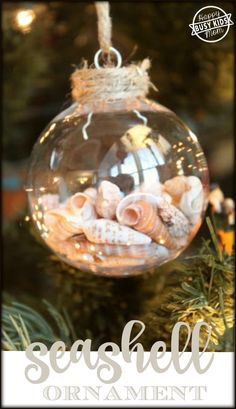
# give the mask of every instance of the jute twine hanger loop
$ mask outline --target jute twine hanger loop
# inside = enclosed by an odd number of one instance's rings
[[[121,67],[122,61],[121,55],[116,49],[112,47],[111,37],[112,27],[111,19],[109,13],[109,2],[96,2],[95,5],[97,14],[98,26],[98,37],[100,48],[95,55],[94,62],[95,67],[89,67],[86,61],[83,67],[75,70],[71,76],[72,96],[75,101],[84,104],[96,101],[112,101],[138,97],[146,97],[150,87],[156,89],[151,82],[147,71],[150,67],[150,60],[147,58],[138,64],[133,63],[127,66]],[[106,61],[102,67],[99,61],[101,57]],[[114,58],[116,58],[116,65],[114,65]]]

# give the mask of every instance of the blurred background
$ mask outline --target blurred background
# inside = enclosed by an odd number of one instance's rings
[[[98,47],[95,9],[93,3],[83,2],[8,2],[3,2],[3,60],[4,64],[3,161],[3,208],[5,221],[16,216],[26,204],[24,186],[29,157],[34,143],[42,130],[53,117],[70,105],[70,85],[69,78],[74,68],[85,58],[90,64]],[[192,36],[189,26],[195,13],[199,8],[199,3],[189,1],[182,4],[180,9],[178,2],[129,2],[111,3],[111,12],[113,24],[113,45],[120,50],[124,61],[137,61],[149,56],[152,62],[151,77],[160,92],[149,95],[176,112],[198,136],[209,163],[211,182],[219,182],[227,196],[232,196],[233,182],[232,174],[233,170],[233,60],[233,27],[222,41],[215,43],[205,43]],[[233,2],[218,2],[214,4],[233,14]]]

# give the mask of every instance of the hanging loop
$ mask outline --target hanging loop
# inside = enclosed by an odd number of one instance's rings
[[[119,51],[113,47],[110,47],[110,51],[115,55],[117,60],[117,64],[116,64],[115,68],[120,68],[122,64],[122,59],[121,55]],[[102,67],[99,62],[99,58],[103,51],[100,48],[96,53],[94,57],[94,62],[95,66],[97,69],[101,69]]]

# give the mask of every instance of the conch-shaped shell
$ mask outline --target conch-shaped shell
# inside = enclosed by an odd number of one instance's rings
[[[48,211],[44,214],[44,222],[48,230],[48,234],[52,237],[58,240],[64,240],[76,234],[82,233],[83,229],[83,225],[85,221],[89,220],[93,220],[97,218],[96,212],[94,208],[93,201],[90,197],[83,193],[77,193],[67,200],[65,205],[52,210]]]
[[[166,192],[171,195],[174,204],[178,204],[182,195],[184,192],[189,190],[188,178],[185,176],[177,176],[173,178],[168,180],[164,183],[164,187]]]
[[[127,225],[133,227],[140,232],[145,233],[155,241],[163,245],[168,248],[176,249],[176,244],[169,234],[167,229],[161,219],[157,214],[156,207],[151,203],[144,200],[140,200],[135,202],[134,202],[124,208],[121,214],[122,222]]]
[[[164,223],[167,227],[170,234],[170,235],[178,238],[183,237],[188,235],[190,230],[190,225],[189,221],[185,215],[176,207],[170,203],[165,200],[165,197],[163,201],[159,200],[158,205],[158,214],[161,218]]]
[[[47,229],[48,229],[47,234],[52,238],[59,240],[65,240],[75,234],[78,234],[82,232],[82,224],[81,219],[77,219],[64,207],[48,211],[44,215],[44,222]]]
[[[68,210],[73,216],[78,217],[78,219],[86,221],[86,220],[95,219],[97,216],[94,206],[94,199],[85,193],[80,192],[75,194],[68,200],[66,206]]]
[[[190,176],[187,178],[188,182],[189,190],[184,192],[182,196],[178,206],[180,210],[184,213],[189,220],[192,225],[196,224],[198,221],[202,211],[203,207],[204,200],[204,196],[202,184],[199,178],[195,176]]]
[[[134,244],[149,244],[152,240],[146,235],[136,231],[126,226],[123,226],[116,222],[108,219],[98,219],[96,220],[92,220],[84,223],[83,227],[83,231],[85,235],[88,240],[94,243],[103,243],[127,245]]]
[[[146,244],[140,245],[128,245],[130,246],[122,245],[100,244],[92,243],[87,240],[84,235],[78,235],[71,238],[75,246],[78,251],[87,253],[88,252],[92,254],[97,255],[98,258],[106,256],[141,258],[149,257],[148,258],[155,256],[160,247],[155,243]]]
[[[96,204],[96,210],[99,215],[104,218],[108,219],[112,219],[115,217],[116,211],[117,206],[123,196],[118,186],[108,181],[103,181],[100,186],[98,190],[98,194]]]
[[[116,212],[116,217],[119,223],[122,224],[126,224],[123,219],[123,210],[128,206],[140,200],[143,200],[154,205],[156,207],[158,202],[161,198],[161,196],[156,196],[152,194],[148,193],[139,192],[135,192],[128,195],[121,200],[117,207]]]

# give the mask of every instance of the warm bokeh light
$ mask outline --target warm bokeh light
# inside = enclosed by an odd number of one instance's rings
[[[30,29],[31,25],[35,18],[35,12],[32,10],[22,10],[18,12],[17,11],[16,19],[17,25],[23,32],[27,32],[31,30]]]

